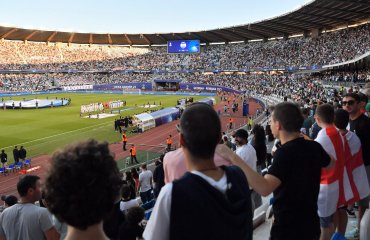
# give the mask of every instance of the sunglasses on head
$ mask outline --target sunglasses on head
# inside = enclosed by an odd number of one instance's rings
[[[343,101],[342,104],[343,106],[348,105],[350,106],[354,104],[356,102],[354,100],[350,100],[348,101]]]

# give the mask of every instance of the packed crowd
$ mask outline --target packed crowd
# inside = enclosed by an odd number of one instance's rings
[[[321,80],[326,81],[332,83],[341,83],[345,82],[349,83],[360,82],[369,82],[370,80],[370,70],[364,70],[356,72],[351,71],[343,72],[331,72],[329,71],[321,75],[320,78]]]
[[[333,79],[338,74],[329,75],[325,73],[317,75],[301,74],[211,74],[189,73],[146,74],[139,74],[117,73],[103,74],[93,73],[86,74],[81,73],[69,74],[56,73],[47,75],[41,74],[6,74],[0,75],[0,92],[40,91],[56,87],[85,85],[108,84],[138,82],[151,82],[155,79],[181,79],[183,83],[205,84],[228,87],[235,90],[244,91],[251,94],[271,95],[272,94],[282,98],[286,97],[293,100],[310,99],[319,99],[327,102],[334,99],[335,88],[329,89],[322,86],[327,83],[326,79]],[[358,75],[365,76],[368,83],[370,75],[368,70],[360,71]],[[355,90],[359,87],[351,86]],[[339,83],[337,82],[328,82],[331,83]]]
[[[224,69],[275,68],[321,65],[339,63],[352,59],[365,53],[370,49],[370,37],[369,23],[358,27],[345,29],[332,32],[324,32],[317,38],[296,37],[285,40],[278,40],[231,44],[203,46],[200,54],[189,55],[167,54],[166,47],[119,47],[74,45],[68,46],[62,43],[52,44],[27,42],[27,44],[21,42],[5,41],[0,41],[0,53],[3,57],[0,61],[0,69],[22,69],[61,70],[73,69],[78,70],[112,70],[116,69],[151,70],[155,69],[162,70],[201,70]]]
[[[0,92],[29,92],[46,90],[53,86],[48,75],[42,74],[0,74]]]

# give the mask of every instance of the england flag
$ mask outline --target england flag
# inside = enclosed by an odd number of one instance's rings
[[[321,144],[324,149],[335,161],[335,166],[329,169],[322,169],[321,173],[320,190],[318,198],[318,215],[321,217],[326,217],[330,216],[335,213],[338,207],[346,203],[345,199],[348,198],[348,199],[354,196],[350,194],[345,196],[343,185],[344,173],[344,164],[345,160],[344,156],[344,145],[342,137],[335,127],[328,127],[330,128],[325,128],[320,131],[315,141]]]
[[[353,193],[353,197],[347,200],[347,204],[352,204],[370,195],[370,188],[368,182],[366,171],[363,161],[361,144],[360,140],[356,134],[350,131],[349,131],[344,135],[345,157],[345,170],[348,175],[348,181],[344,181],[344,189],[348,189]]]

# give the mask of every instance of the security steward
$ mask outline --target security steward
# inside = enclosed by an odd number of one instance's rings
[[[167,151],[170,151],[171,150],[172,142],[172,135],[169,135],[166,140],[167,147]]]
[[[133,143],[132,146],[130,150],[131,162],[131,164],[133,164],[133,160],[135,160],[136,163],[140,163],[137,161],[136,154],[136,148]]]
[[[126,148],[126,146],[128,139],[125,131],[122,136],[123,150],[124,151],[128,150]]]

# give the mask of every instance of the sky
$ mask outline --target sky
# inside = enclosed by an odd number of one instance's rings
[[[71,32],[112,33],[160,33],[185,32],[207,30],[238,25],[246,24],[277,16],[294,10],[311,0],[286,0],[282,1],[274,0],[192,0],[181,1],[175,0],[170,1],[158,0],[153,1],[135,0],[65,0],[61,1],[47,0],[10,0],[1,2],[0,26],[6,26],[33,29],[66,31]]]

